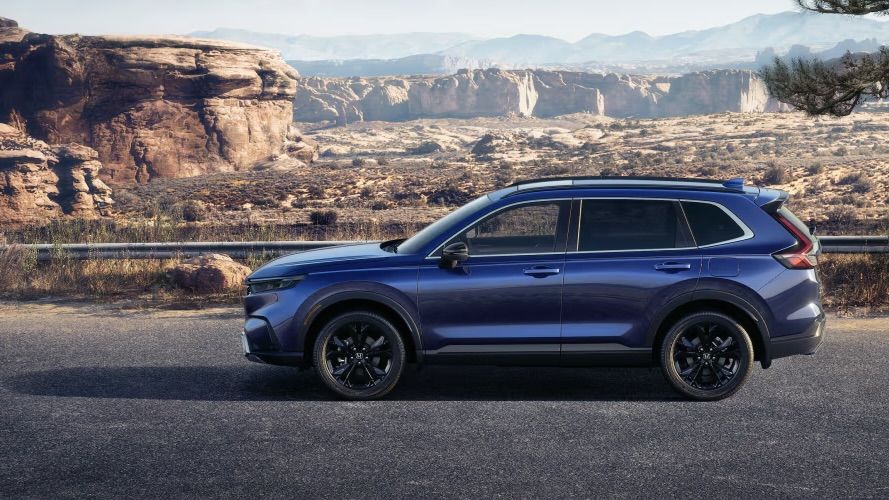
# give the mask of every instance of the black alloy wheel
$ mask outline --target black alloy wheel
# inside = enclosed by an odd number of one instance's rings
[[[751,341],[745,330],[734,319],[719,313],[707,312],[693,314],[680,320],[668,331],[661,345],[661,366],[668,381],[682,394],[693,399],[704,400],[715,400],[728,397],[738,390],[745,381],[752,367],[754,355]]]
[[[397,330],[387,319],[372,312],[352,312],[338,316],[325,325],[317,338],[314,351],[314,362],[319,375],[327,386],[340,396],[351,399],[372,399],[381,397],[392,390],[400,377],[405,360],[405,349],[404,344]]]

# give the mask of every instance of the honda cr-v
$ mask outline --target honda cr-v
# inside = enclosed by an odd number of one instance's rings
[[[315,367],[323,383],[343,398],[376,399],[393,390],[407,363],[579,366],[630,366],[659,365],[670,384],[686,397],[703,400],[721,399],[735,393],[747,379],[756,360],[765,369],[778,357],[814,353],[822,341],[824,322],[816,264],[820,248],[817,238],[784,206],[787,192],[747,186],[739,179],[728,181],[644,178],[569,178],[521,182],[476,199],[405,240],[332,247],[285,256],[264,265],[249,277],[242,344],[248,359],[267,363]]]

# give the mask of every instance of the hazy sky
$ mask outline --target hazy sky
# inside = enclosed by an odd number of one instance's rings
[[[291,34],[327,35],[393,33],[416,31],[463,32],[486,36],[501,36],[522,33],[545,34],[573,41],[594,32],[616,34],[639,30],[655,35],[727,24],[756,13],[775,13],[796,8],[793,0],[325,0],[265,0],[245,1],[223,0],[3,0],[0,15],[18,20],[22,26],[36,32],[93,34],[106,33],[185,33],[222,27]]]

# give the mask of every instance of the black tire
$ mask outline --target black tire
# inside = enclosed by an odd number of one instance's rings
[[[715,312],[699,312],[683,317],[670,328],[663,339],[660,348],[660,364],[665,377],[675,390],[691,399],[705,401],[720,400],[731,396],[741,388],[750,374],[754,361],[754,350],[749,336],[741,324],[729,316]]]
[[[322,327],[315,342],[313,358],[316,371],[326,386],[341,397],[354,400],[369,400],[383,397],[394,388],[402,373],[406,358],[404,343],[398,331],[389,320],[375,313],[366,311],[356,311],[342,314],[334,318]]]

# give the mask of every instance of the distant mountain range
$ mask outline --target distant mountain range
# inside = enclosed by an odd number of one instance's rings
[[[400,58],[411,55],[438,53],[452,47],[475,40],[473,36],[460,33],[411,33],[380,35],[353,35],[322,37],[303,35],[274,34],[227,28],[220,28],[212,31],[197,31],[188,34],[194,37],[235,41],[278,50],[285,59],[294,59],[310,61],[321,60],[382,59]]]
[[[803,47],[812,52],[823,51],[842,43],[847,46],[834,49],[841,55],[848,48],[853,50],[889,43],[889,23],[867,18],[823,15],[790,11],[772,15],[754,15],[731,24],[698,31],[688,31],[656,37],[638,31],[620,35],[592,34],[574,43],[548,36],[521,34],[510,37],[483,39],[460,33],[409,33],[403,34],[323,37],[271,34],[229,29],[195,32],[190,36],[231,40],[277,49],[299,70],[307,74],[330,76],[366,76],[428,72],[445,73],[454,70],[454,64],[472,68],[491,64],[507,68],[530,67],[612,67],[617,64],[632,67],[735,67],[744,62],[755,63],[758,55],[770,48],[776,55]]]

